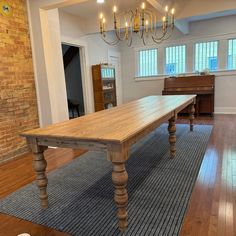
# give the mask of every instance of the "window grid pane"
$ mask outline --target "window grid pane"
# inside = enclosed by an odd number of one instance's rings
[[[231,39],[229,40],[228,41],[228,69],[236,69],[236,39]]]
[[[195,71],[202,71],[206,69],[211,70],[209,71],[214,71],[218,69],[218,41],[210,41],[212,42],[196,43],[195,46]]]
[[[157,49],[149,49],[147,50],[141,50],[138,52],[138,56],[139,60],[138,61],[139,63],[138,68],[139,68],[138,72],[138,76],[141,77],[151,76],[155,76],[158,74],[157,65]]]
[[[183,45],[179,46],[167,47],[165,51],[166,58],[165,69],[166,74],[171,75],[183,73],[187,72],[186,71],[186,45]]]

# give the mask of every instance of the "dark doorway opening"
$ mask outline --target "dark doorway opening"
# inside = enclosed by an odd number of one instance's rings
[[[64,64],[65,78],[66,82],[67,98],[69,115],[70,119],[85,115],[84,108],[83,89],[82,80],[81,69],[80,52],[81,48],[63,44],[62,43],[63,60]]]

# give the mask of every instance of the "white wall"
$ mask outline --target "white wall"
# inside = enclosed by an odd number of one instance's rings
[[[144,96],[156,94],[160,96],[164,86],[164,65],[163,61],[165,60],[164,51],[166,46],[172,45],[185,44],[187,45],[187,63],[186,67],[189,74],[191,74],[193,70],[194,58],[193,54],[194,52],[194,44],[195,42],[211,40],[219,40],[219,54],[221,54],[219,61],[219,70],[224,70],[226,67],[227,45],[227,38],[236,38],[236,31],[234,22],[236,22],[236,15],[231,16],[196,22],[190,24],[190,35],[183,35],[179,32],[175,32],[175,33],[170,40],[159,45],[149,45],[149,47],[154,46],[158,48],[158,70],[160,75],[157,77],[139,79],[135,77],[136,73],[135,68],[135,52],[143,46],[139,39],[135,39],[132,49],[123,44],[119,47],[121,48],[122,61],[123,95],[124,102],[136,99]],[[215,91],[215,111],[218,113],[236,113],[236,71],[222,71],[216,72]]]
[[[89,86],[86,90],[87,103],[92,107],[93,100],[91,76],[91,64],[103,63],[108,61],[108,50],[121,51],[121,61],[123,85],[123,98],[124,102],[148,95],[157,94],[161,94],[163,87],[163,75],[153,80],[135,81],[135,58],[134,53],[136,48],[143,45],[135,42],[135,48],[129,48],[123,45],[119,47],[109,47],[101,40],[99,34],[84,36],[84,33],[86,24],[79,18],[63,12],[59,11],[59,17],[57,10],[51,12],[54,16],[49,23],[49,12],[47,12],[47,26],[48,34],[46,30],[42,35],[44,25],[41,25],[39,9],[51,3],[63,2],[67,4],[75,1],[44,0],[38,1],[32,0],[28,0],[29,12],[29,19],[31,27],[31,34],[37,93],[39,104],[40,123],[42,127],[48,124],[57,122],[68,118],[66,103],[65,85],[63,83],[65,74],[61,72],[62,58],[61,52],[56,52],[61,42],[71,43],[75,45],[83,44],[87,69],[84,73],[89,82]],[[236,37],[235,27],[234,23],[236,19],[236,16],[232,16],[200,22],[195,22],[190,25],[190,35],[184,36],[178,32],[168,44],[174,44],[184,43],[188,46],[189,56],[187,66],[189,72],[193,64],[192,56],[193,50],[193,43],[200,40],[220,39],[220,51],[226,55],[227,46],[226,41],[227,37]],[[236,87],[235,72],[230,73],[219,72],[216,78],[216,94],[215,103],[217,112],[236,112],[236,93],[234,93]],[[164,59],[164,48],[167,44],[161,44],[159,47],[159,72],[163,74],[163,68],[161,63]],[[53,86],[55,78],[60,80],[59,86],[55,88]],[[226,61],[220,58],[220,68],[224,68]],[[47,50],[51,51],[48,60],[44,60],[47,56]],[[55,35],[51,34],[56,31],[56,37],[54,41],[52,40]],[[58,71],[57,66],[61,68]]]
[[[51,3],[59,2],[56,0],[43,0],[39,1],[27,0],[31,38],[34,67],[36,88],[39,113],[40,126],[46,126],[46,125],[62,121],[68,119],[68,113],[66,97],[65,82],[61,46],[59,20],[58,9],[48,10],[41,9]]]
[[[62,42],[71,45],[77,46],[81,46],[84,50],[84,62],[86,59],[86,68],[87,66],[86,76],[84,78],[83,84],[87,83],[87,88],[83,88],[84,98],[85,102],[89,108],[86,113],[95,111],[94,110],[93,85],[92,82],[91,66],[96,64],[105,63],[109,62],[108,54],[109,56],[109,51],[120,52],[119,46],[115,47],[112,47],[103,42],[99,34],[95,34],[85,35],[83,27],[87,24],[77,17],[59,10],[60,25],[61,37]]]
[[[61,47],[62,42],[77,46],[82,46],[81,55],[85,68],[82,69],[82,77],[87,86],[82,90],[86,97],[85,101],[86,105],[85,110],[86,113],[93,112],[94,108],[93,103],[93,98],[91,74],[91,65],[103,62],[108,62],[108,53],[109,47],[103,43],[98,35],[84,36],[84,31],[86,24],[79,18],[60,11],[55,7],[59,7],[73,4],[84,0],[43,0],[39,1],[31,0],[27,0],[31,37],[35,76],[40,123],[40,126],[44,126],[68,119],[67,99]],[[116,50],[118,49],[110,48],[110,50]]]

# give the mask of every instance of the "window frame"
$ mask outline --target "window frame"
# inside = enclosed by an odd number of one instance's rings
[[[135,77],[137,78],[141,78],[139,79],[145,78],[156,77],[160,75],[158,69],[158,57],[159,49],[156,47],[146,47],[142,48],[139,48],[135,50],[135,66],[136,64]],[[156,66],[156,70],[157,74],[153,75],[145,75],[143,76],[139,74],[140,70],[140,52],[143,51],[148,51],[150,50],[156,50],[157,52],[156,58],[156,62],[157,62],[155,66]]]
[[[187,44],[170,44],[170,45],[163,47],[164,53],[163,69],[164,75],[173,76],[180,74],[186,74],[187,72],[187,56],[188,58],[187,51]],[[168,74],[166,70],[166,64],[167,66],[166,61],[167,57],[166,56],[166,49],[169,48],[174,47],[178,47],[180,46],[184,46],[185,48],[185,63],[183,64],[185,68],[185,72],[183,72],[176,74]]]
[[[204,43],[217,42],[217,51],[216,49],[217,55],[217,69],[215,70],[210,70],[210,68],[208,68],[209,70],[209,72],[215,72],[219,71],[219,62],[220,56],[219,58],[220,54],[219,56],[220,40],[218,39],[209,40],[211,39],[204,41],[200,40],[202,41],[197,41],[193,43],[193,68],[192,72],[194,73],[198,70],[196,70],[196,44]],[[197,71],[199,72],[200,72],[202,71]]]
[[[235,41],[236,44],[236,37],[233,38],[228,38],[227,41],[227,47],[226,62],[226,70],[230,71],[235,70],[236,70],[236,65],[235,68],[229,68],[229,41],[231,40]]]

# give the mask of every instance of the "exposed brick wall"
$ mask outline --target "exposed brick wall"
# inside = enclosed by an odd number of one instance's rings
[[[18,136],[22,131],[38,127],[38,119],[37,104],[33,71],[31,50],[29,34],[29,29],[27,15],[27,8],[25,0],[9,0],[7,1],[12,8],[13,16],[9,17],[0,14],[0,162],[10,158],[12,158],[27,151],[27,147],[24,139]]]

